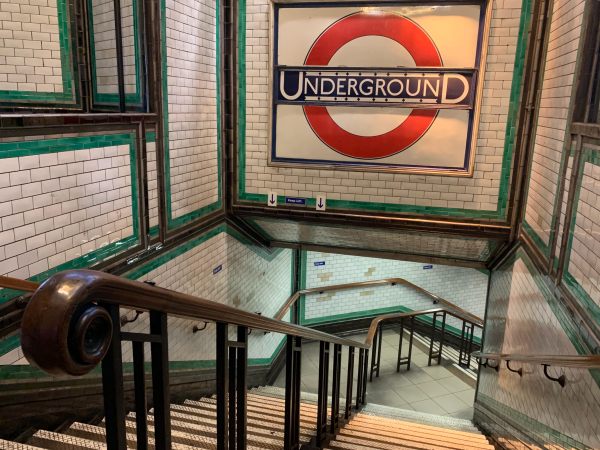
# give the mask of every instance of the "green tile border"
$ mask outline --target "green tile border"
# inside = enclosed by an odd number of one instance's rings
[[[183,244],[138,267],[133,269],[122,276],[134,280],[140,278],[177,257],[191,250],[199,245],[220,234],[225,233],[237,240],[259,256],[269,262],[273,261],[276,257],[283,253],[285,249],[279,249],[270,253],[258,247],[236,230],[226,224],[222,223],[198,237]],[[34,378],[49,377],[44,372],[28,365],[22,366],[0,366],[0,379],[30,377]],[[195,361],[173,361],[169,363],[172,370],[178,369],[214,367],[214,360],[197,360]],[[19,335],[14,335],[0,341],[0,356],[5,354],[20,346]],[[249,365],[269,365],[280,351],[285,341],[285,336],[281,341],[271,356],[267,358],[249,358]],[[66,267],[53,271],[49,276],[61,270],[73,269],[78,267]],[[19,291],[11,291],[9,298],[19,295]],[[42,278],[40,273],[39,278],[33,281],[41,281],[47,277]],[[290,288],[290,295],[293,288],[293,279]],[[5,289],[2,293],[9,291]],[[293,269],[293,257],[292,262]]]
[[[135,145],[135,133],[122,133],[48,139],[41,139],[30,141],[0,142],[0,159],[68,151],[85,150],[120,145],[129,145],[130,151],[132,210],[132,224],[133,232],[131,236],[112,243],[43,272],[28,278],[32,281],[40,282],[60,271],[89,267],[134,247],[140,243],[139,206],[139,197],[137,193],[137,169]],[[16,335],[0,341],[0,355],[4,354],[18,346],[19,342]],[[0,305],[20,294],[19,290],[3,289],[0,292]]]
[[[93,104],[108,105],[118,106],[119,100],[119,93],[99,93],[98,88],[95,41],[93,17],[93,0],[87,0],[89,20],[88,24],[89,30],[89,36],[91,59],[90,57],[91,65],[93,96]],[[135,80],[136,88],[134,93],[129,93],[125,95],[126,102],[127,106],[142,106],[140,81],[141,77],[141,60],[138,18],[138,0],[132,0],[132,5],[133,31],[135,70]]]
[[[0,381],[42,379],[46,380],[56,378],[46,374],[43,370],[31,365],[0,365]],[[191,360],[189,361],[169,361],[169,370],[188,370],[216,368],[215,360]],[[248,358],[248,364],[250,367],[263,366],[269,366],[281,351],[285,343],[285,337],[282,336],[281,340],[269,357],[259,358]],[[97,366],[88,374],[80,378],[101,377],[101,367]],[[128,374],[133,372],[133,362],[123,362],[123,373]],[[146,371],[151,373],[151,363],[146,361]]]
[[[589,163],[596,166],[600,166],[600,152],[584,146],[582,149],[578,177],[576,181],[576,188],[571,219],[571,225],[568,233],[568,237],[564,270],[562,280],[569,290],[581,303],[596,323],[600,324],[600,307],[569,271],[571,260],[573,242],[575,234],[577,217],[578,213],[580,196],[583,183],[583,179],[585,164]]]
[[[337,200],[328,200],[329,208],[350,209],[384,212],[425,214],[448,217],[488,219],[506,219],[508,197],[510,185],[511,165],[515,144],[515,133],[519,112],[519,102],[523,85],[524,67],[531,16],[531,0],[523,0],[519,28],[519,36],[516,49],[514,69],[511,90],[503,156],[497,207],[496,211],[490,211],[395,204],[372,202]],[[238,0],[238,7],[238,147],[237,151],[238,167],[237,196],[239,201],[266,204],[268,195],[246,192],[246,160],[245,156],[246,140],[246,35],[246,0]],[[315,206],[315,198],[307,198],[307,207]],[[278,196],[278,202],[285,203],[285,196]]]
[[[216,18],[216,79],[217,137],[217,189],[218,200],[213,203],[191,212],[178,217],[173,217],[171,201],[171,187],[170,158],[169,152],[170,144],[169,138],[168,87],[168,64],[166,38],[166,0],[161,0],[161,37],[162,59],[163,119],[164,134],[163,138],[165,174],[165,185],[167,213],[167,230],[173,230],[210,213],[217,211],[223,207],[222,182],[222,138],[221,134],[222,118],[221,104],[220,100],[222,95],[221,64],[221,53],[222,49],[220,39],[221,32],[220,28],[221,2],[215,1]]]
[[[76,71],[75,65],[72,59],[72,40],[70,18],[69,10],[67,6],[67,0],[56,0],[57,6],[57,19],[59,31],[59,35],[61,58],[61,70],[63,86],[63,93],[48,92],[0,90],[0,102],[5,103],[14,103],[18,105],[33,103],[51,103],[59,105],[76,106],[79,102],[79,93],[75,88],[74,84]]]
[[[546,440],[559,445],[564,448],[573,448],[586,450],[591,448],[580,442],[518,411],[505,405],[494,399],[484,394],[480,393],[477,398],[477,402],[480,403],[504,420],[510,423],[517,422],[522,428],[518,431],[527,434],[532,432],[545,438]]]

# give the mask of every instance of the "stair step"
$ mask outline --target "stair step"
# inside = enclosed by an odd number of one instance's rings
[[[390,445],[392,446],[405,445],[413,448],[425,450],[432,448],[438,448],[458,450],[493,449],[488,443],[474,443],[466,441],[459,443],[446,441],[443,435],[417,434],[410,435],[400,432],[394,436],[384,435],[368,430],[363,430],[345,427],[341,429],[338,437],[345,436],[359,439],[372,445]]]
[[[4,450],[38,450],[42,448],[40,447],[36,447],[31,445],[14,442],[1,439],[0,440],[0,448]]]
[[[75,422],[65,432],[65,434],[78,438],[97,441],[104,444],[106,437],[106,431],[104,427]],[[172,450],[190,450],[194,448],[211,449],[215,447],[210,445],[199,447],[198,445],[203,443],[202,439],[189,439],[189,442],[181,442],[183,439],[178,442],[178,432],[172,432],[173,441],[172,446]],[[126,422],[126,440],[128,448],[137,449],[137,437],[135,427],[128,426]],[[148,448],[153,449],[155,445],[153,437],[153,433],[149,425]],[[190,437],[186,436],[184,439]]]
[[[470,432],[454,430],[443,427],[439,427],[428,425],[412,423],[396,419],[382,418],[359,413],[352,419],[351,424],[382,432],[397,430],[408,431],[406,432],[429,433],[435,434],[443,433],[445,437],[450,438],[458,439],[465,441],[487,442],[486,438],[479,432]]]
[[[39,430],[30,438],[29,443],[34,446],[37,446],[49,450],[85,450],[89,449],[98,450],[102,450],[106,449],[106,443],[93,440],[79,438],[65,434],[57,433],[44,430]]]
[[[285,411],[278,409],[272,409],[265,406],[248,403],[247,408],[248,414],[253,414],[267,420],[271,420],[278,421],[282,423],[284,422]],[[199,401],[186,400],[183,405],[191,406],[207,410],[216,410],[216,400],[212,399],[203,399]],[[316,423],[316,412],[301,410],[300,422]]]
[[[369,403],[361,410],[361,414],[381,418],[387,418],[395,420],[400,420],[419,424],[428,425],[461,431],[473,432],[474,433],[481,433],[470,420],[454,418],[455,417],[442,416],[398,408],[382,405]]]

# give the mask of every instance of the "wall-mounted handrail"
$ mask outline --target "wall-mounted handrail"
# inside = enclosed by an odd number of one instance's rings
[[[290,309],[302,295],[313,294],[317,294],[334,291],[333,292],[370,287],[388,285],[394,286],[401,285],[411,288],[431,298],[434,304],[442,305],[454,311],[460,315],[460,318],[476,325],[481,328],[483,327],[483,320],[479,317],[442,298],[431,292],[402,278],[388,278],[384,279],[325,286],[305,289],[298,291],[291,295],[277,312],[274,317],[279,320],[283,319]]]
[[[555,355],[533,354],[513,354],[497,353],[475,352],[471,355],[479,359],[513,362],[527,363],[537,365],[542,365],[573,368],[592,369],[596,369],[600,368],[600,355]]]

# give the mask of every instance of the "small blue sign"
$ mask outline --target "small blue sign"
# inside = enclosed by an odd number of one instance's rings
[[[315,267],[324,266],[326,265],[325,261],[315,261],[314,264]]]
[[[222,271],[223,266],[221,265],[218,266],[213,269],[213,275],[215,275]]]
[[[433,269],[433,265],[425,265],[424,267],[423,265],[423,270],[428,270]]]
[[[305,205],[306,203],[306,199],[304,198],[290,197],[286,197],[285,200],[286,204],[301,205]]]

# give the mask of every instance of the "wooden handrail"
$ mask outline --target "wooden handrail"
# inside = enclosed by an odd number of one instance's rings
[[[4,288],[13,289],[26,292],[33,292],[39,287],[39,283],[33,282],[32,281],[19,279],[6,276],[0,276],[0,288]]]
[[[505,361],[564,367],[589,369],[596,368],[600,368],[600,355],[547,355],[517,354],[495,353],[475,352],[471,355],[477,358],[498,361]]]
[[[388,278],[383,279],[334,285],[305,289],[296,292],[288,298],[272,320],[255,314],[244,312],[238,309],[215,303],[215,305],[222,306],[241,314],[259,317],[262,319],[280,321],[302,295],[335,291],[333,292],[362,288],[369,286],[396,285],[402,285],[416,290],[432,299],[434,303],[441,305],[440,307],[417,311],[381,315],[372,319],[367,336],[363,345],[355,341],[355,345],[362,348],[370,348],[379,324],[386,321],[431,314],[438,312],[445,312],[459,319],[473,324],[481,328],[483,327],[483,320],[452,303],[402,278]],[[0,278],[0,287],[6,287],[34,292],[40,284],[29,281],[17,279],[4,276]],[[135,306],[131,302],[133,297],[129,296],[129,304],[121,303],[121,305],[137,309],[152,309],[145,303],[135,302]],[[260,326],[256,323],[250,325],[245,321],[245,326],[261,329],[265,331],[282,332],[271,328],[273,323]],[[156,287],[164,293],[170,293],[170,297],[184,296],[178,292]],[[185,315],[194,318],[211,320],[211,316]],[[178,312],[165,310],[165,313],[178,315]],[[148,288],[148,284],[134,282],[143,287]],[[111,279],[126,280],[122,278],[110,275]],[[102,272],[80,271],[93,273],[102,274]],[[197,298],[205,302],[214,303],[207,300]],[[321,338],[309,337],[313,339],[326,340]],[[187,296],[190,300],[197,297]]]
[[[311,288],[298,291],[291,295],[273,318],[282,320],[296,302],[302,295],[320,293],[335,291],[335,292],[373,286],[392,285],[402,285],[415,290],[431,298],[434,303],[445,306],[448,312],[455,312],[463,319],[479,327],[483,327],[483,320],[479,317],[436,295],[429,291],[402,278],[388,278],[384,279],[350,283]]]

